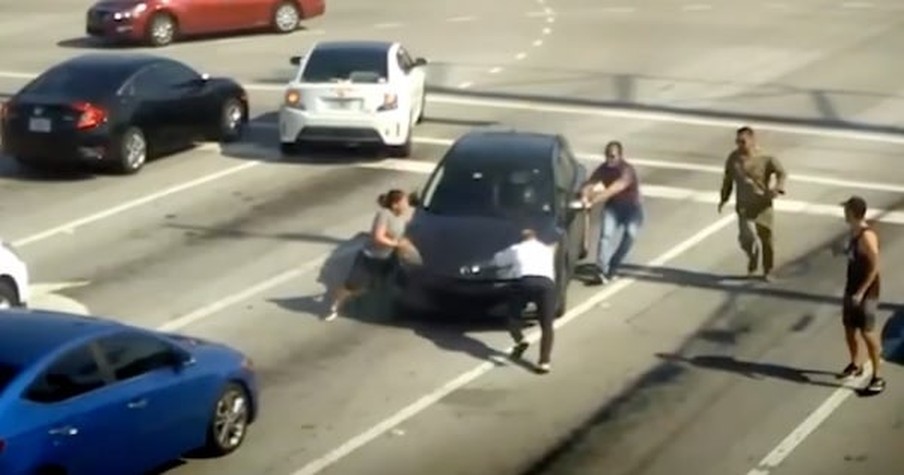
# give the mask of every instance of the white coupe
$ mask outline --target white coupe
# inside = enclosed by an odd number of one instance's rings
[[[279,132],[282,152],[288,154],[296,152],[300,145],[307,143],[331,143],[376,145],[387,148],[393,157],[408,157],[411,153],[413,128],[423,119],[425,104],[426,59],[412,58],[407,50],[398,42],[365,41],[329,41],[315,43],[307,55],[292,57],[290,63],[298,67],[295,77],[289,82],[279,114]]]

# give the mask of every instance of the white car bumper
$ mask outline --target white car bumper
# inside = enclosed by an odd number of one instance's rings
[[[279,114],[279,129],[281,143],[295,143],[299,141],[368,144],[377,144],[393,146],[405,144],[409,136],[410,115],[405,111],[347,113],[313,112],[285,107],[281,107]]]

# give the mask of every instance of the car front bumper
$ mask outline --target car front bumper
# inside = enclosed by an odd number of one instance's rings
[[[478,281],[452,278],[443,278],[407,273],[401,270],[395,280],[395,299],[405,307],[419,312],[440,314],[465,318],[486,316],[491,317],[507,317],[510,312],[510,306],[514,293],[515,282],[511,280],[482,280]]]
[[[404,111],[345,113],[313,112],[285,107],[281,107],[279,114],[279,134],[282,143],[310,142],[363,144],[396,146],[405,144],[409,136],[410,119]]]

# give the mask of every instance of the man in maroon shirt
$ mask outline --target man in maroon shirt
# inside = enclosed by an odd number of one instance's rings
[[[596,285],[604,284],[614,276],[616,271],[632,247],[644,219],[643,209],[638,177],[633,166],[624,159],[622,143],[613,140],[605,146],[605,161],[596,169],[583,187],[582,192],[583,198],[592,205],[603,203],[600,218],[600,233],[597,257],[598,276],[589,284]],[[621,240],[616,244],[616,235],[619,231],[623,232]]]

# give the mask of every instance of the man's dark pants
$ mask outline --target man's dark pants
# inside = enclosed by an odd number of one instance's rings
[[[515,286],[510,308],[509,325],[509,332],[517,344],[524,340],[521,313],[527,303],[531,302],[536,305],[541,332],[540,349],[540,363],[550,362],[554,333],[553,325],[557,303],[557,291],[555,282],[549,278],[537,276],[524,276]]]

